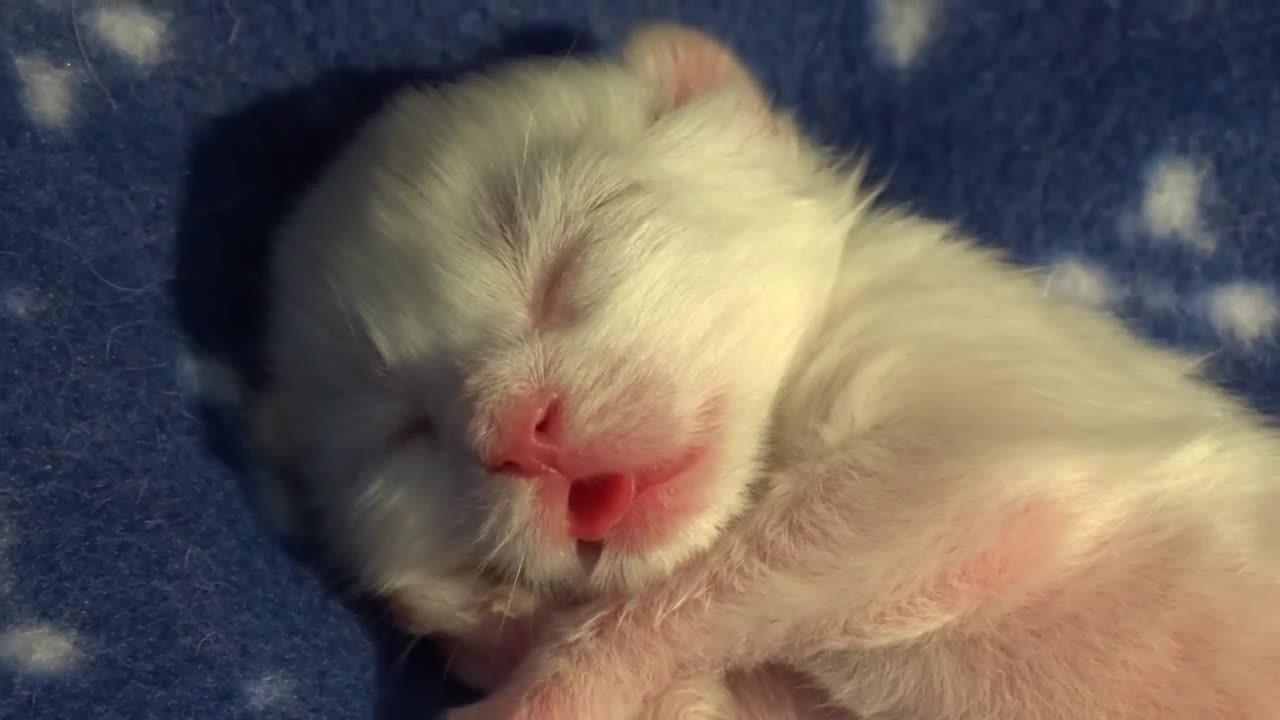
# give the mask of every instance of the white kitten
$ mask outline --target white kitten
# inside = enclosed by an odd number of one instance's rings
[[[262,412],[263,445],[277,461],[299,465],[333,547],[366,590],[388,596],[417,630],[448,635],[480,685],[503,685],[493,698],[452,717],[593,720],[676,717],[696,706],[712,717],[853,717],[911,720],[1273,720],[1280,715],[1280,482],[1280,440],[1244,407],[1195,377],[1194,363],[1146,345],[1103,316],[1045,300],[1038,279],[975,248],[939,223],[873,209],[858,173],[815,147],[769,104],[729,50],[687,28],[653,26],[634,33],[617,59],[516,63],[439,91],[410,91],[376,117],[303,203],[283,233],[274,266],[273,391]],[[517,665],[542,626],[581,602],[547,631],[528,660]]]

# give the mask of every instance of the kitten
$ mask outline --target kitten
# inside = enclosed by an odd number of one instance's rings
[[[944,224],[874,207],[858,166],[820,149],[769,103],[742,63],[721,43],[688,28],[654,24],[636,31],[612,59],[516,62],[439,90],[414,90],[397,98],[335,163],[284,229],[273,269],[272,391],[261,412],[263,446],[275,460],[298,465],[334,550],[366,590],[388,597],[410,627],[447,637],[492,698],[449,715],[450,720],[621,720],[690,717],[915,720],[1273,720],[1280,715],[1279,439],[1258,416],[1196,376],[1195,362],[1146,345],[1109,318],[1044,298],[1037,277],[979,249]]]

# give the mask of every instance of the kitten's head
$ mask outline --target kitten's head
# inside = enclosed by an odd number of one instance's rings
[[[378,592],[481,573],[538,589],[628,590],[706,547],[742,506],[765,451],[770,410],[798,343],[828,293],[845,235],[855,213],[852,179],[802,139],[786,118],[773,110],[739,61],[719,43],[685,27],[649,26],[634,33],[614,58],[523,61],[439,90],[414,90],[399,97],[369,125],[306,199],[283,232],[273,264],[274,312],[269,341],[274,381],[261,416],[265,449],[278,460],[299,464],[322,517],[327,538],[370,591]]]

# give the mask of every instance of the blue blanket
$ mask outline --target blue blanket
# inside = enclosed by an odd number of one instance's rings
[[[341,602],[256,523],[242,490],[247,471],[234,429],[219,410],[255,384],[264,237],[297,191],[386,92],[409,79],[445,77],[509,54],[606,50],[642,18],[677,18],[711,31],[736,47],[774,95],[825,143],[868,152],[891,200],[958,223],[1023,262],[1047,267],[1044,291],[1108,309],[1160,342],[1211,354],[1213,376],[1269,413],[1280,408],[1280,380],[1274,374],[1280,248],[1280,4],[1270,0],[802,0],[574,2],[567,0],[292,0],[212,0],[178,3],[17,0],[0,12],[0,382],[0,715],[4,720],[164,718],[428,718],[451,697],[434,659]]]

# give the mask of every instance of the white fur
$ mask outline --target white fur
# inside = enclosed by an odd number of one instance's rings
[[[283,236],[276,270],[278,310],[273,328],[279,408],[313,480],[334,487],[321,493],[327,505],[345,510],[337,531],[364,547],[353,548],[370,586],[391,588],[432,562],[471,567],[484,560],[537,586],[577,579],[572,548],[541,546],[526,522],[527,497],[520,486],[494,485],[474,459],[487,438],[483,412],[505,394],[550,375],[578,398],[582,407],[571,423],[642,433],[646,409],[616,402],[629,381],[652,384],[665,394],[648,400],[670,406],[658,444],[696,429],[697,402],[720,387],[732,391],[715,503],[680,535],[650,556],[603,557],[597,585],[628,587],[705,547],[736,509],[755,465],[772,395],[802,328],[762,325],[758,317],[811,315],[832,279],[840,241],[854,212],[846,200],[850,181],[833,188],[819,156],[761,141],[756,126],[725,127],[714,122],[736,98],[710,98],[703,109],[654,125],[644,86],[615,66],[559,61],[517,66],[441,93],[418,89],[401,96],[368,129],[313,194]],[[577,242],[576,323],[536,335],[525,307],[536,290],[539,274],[565,245]],[[439,443],[416,442],[397,453],[385,453],[386,437],[420,413],[435,419]],[[784,162],[795,167],[786,187],[776,191],[752,177]],[[487,535],[475,546],[459,545],[458,533],[484,526]],[[747,277],[753,290],[746,299],[738,289]]]
[[[1279,561],[1280,441],[1255,414],[1196,376],[1196,361],[1145,345],[1106,315],[1046,296],[1043,276],[1007,265],[941,223],[870,206],[858,172],[811,146],[742,79],[726,50],[689,31],[668,28],[632,39],[620,62],[538,61],[508,66],[441,91],[409,91],[376,117],[286,225],[276,259],[271,340],[276,382],[261,414],[263,445],[277,462],[299,464],[335,549],[365,589],[408,601],[417,630],[467,634],[537,613],[539,604],[588,602],[582,616],[542,643],[490,703],[458,712],[457,718],[625,720],[696,690],[688,706],[735,719],[745,689],[734,679],[765,661],[799,670],[836,708],[804,703],[803,682],[770,676],[802,718],[858,716],[884,720],[1270,720],[1280,714]],[[606,551],[588,576],[528,484],[484,472],[495,406],[549,379],[575,398],[567,433],[607,432],[651,453],[710,432],[716,448],[709,472],[691,478],[709,502],[649,552]],[[531,314],[545,273],[567,252],[573,260],[559,312],[549,325]],[[723,399],[719,436],[701,424],[699,411],[710,396]],[[424,416],[434,428],[397,445],[390,438]]]

